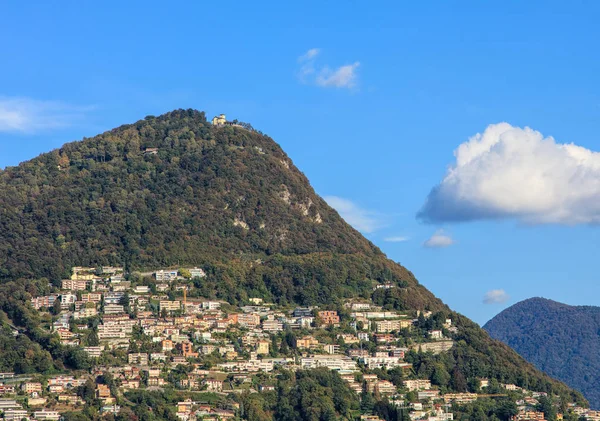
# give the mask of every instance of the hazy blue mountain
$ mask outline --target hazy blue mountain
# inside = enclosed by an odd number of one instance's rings
[[[592,407],[600,408],[600,307],[588,306],[572,306],[542,298],[531,298],[507,308],[485,324],[484,328],[494,338],[502,341],[514,349],[526,359],[540,369],[583,393],[589,401]]]

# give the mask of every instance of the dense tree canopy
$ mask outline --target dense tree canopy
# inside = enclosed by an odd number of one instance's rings
[[[317,304],[333,297],[369,294],[374,284],[388,282],[412,288],[411,294],[404,294],[404,304],[416,308],[443,306],[406,269],[387,260],[377,248],[346,223],[314,191],[306,178],[272,139],[255,131],[236,127],[214,128],[207,122],[204,113],[191,110],[178,110],[159,117],[149,117],[134,124],[124,126],[83,141],[66,144],[61,148],[0,172],[0,280],[21,277],[59,279],[67,275],[73,265],[124,265],[131,270],[146,270],[168,266],[201,265],[214,274],[215,286],[207,289],[233,301],[250,293],[281,301]],[[156,153],[146,153],[147,148],[157,148]]]

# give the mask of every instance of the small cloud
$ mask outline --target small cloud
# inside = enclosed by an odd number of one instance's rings
[[[360,64],[358,61],[352,64],[341,66],[334,70],[327,68],[323,68],[316,79],[316,85],[324,87],[351,88],[356,86],[357,75],[356,71]]]
[[[343,65],[333,69],[327,65],[316,66],[316,59],[321,51],[319,48],[312,48],[302,55],[298,57],[298,61],[301,65],[297,75],[301,82],[322,87],[347,88],[354,88],[357,84],[358,75],[357,70],[360,65],[358,61],[351,64]]]
[[[405,242],[409,240],[410,238],[406,236],[394,236],[390,237],[384,238],[384,241],[389,242]]]
[[[454,152],[455,162],[447,171],[443,180],[432,189],[417,217],[425,222],[434,223],[469,221],[488,219],[512,219],[531,224],[561,224],[568,225],[585,224],[596,225],[600,223],[600,153],[571,143],[559,143],[554,139],[528,127],[522,128],[505,123],[490,124],[483,133],[476,134],[460,145]]]
[[[299,80],[303,83],[308,83],[308,77],[316,72],[315,67],[315,59],[320,52],[320,48],[312,48],[298,58],[298,62],[302,64],[298,72],[298,76]]]
[[[327,203],[336,210],[337,210],[344,220],[358,230],[365,233],[370,233],[382,227],[382,225],[378,218],[376,213],[362,208],[357,205],[350,200],[335,196],[325,196],[324,198]]]
[[[308,50],[305,54],[301,55],[298,59],[299,62],[303,62],[314,59],[320,52],[320,48],[313,48]]]
[[[438,230],[427,240],[423,244],[424,247],[431,248],[443,248],[451,246],[455,243],[453,239],[442,230]]]
[[[86,111],[90,111],[91,107],[83,107],[71,105],[60,101],[54,101],[40,100],[24,97],[0,97],[0,132],[10,132],[33,133],[47,130],[58,129],[71,126],[84,118]]]
[[[494,289],[496,290],[491,290],[486,293],[483,298],[483,304],[501,304],[506,302],[511,297],[502,289]]]

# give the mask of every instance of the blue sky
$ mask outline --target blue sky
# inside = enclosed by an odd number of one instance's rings
[[[482,323],[512,303],[535,295],[573,304],[600,305],[600,285],[597,267],[600,182],[598,155],[600,148],[600,56],[598,51],[600,4],[595,2],[383,2],[376,4],[361,2],[179,2],[176,6],[155,2],[63,2],[59,8],[47,2],[4,2],[0,7],[0,34],[3,62],[0,71],[0,167],[13,165],[56,147],[153,114],[189,107],[246,121],[273,137],[308,177],[317,191],[392,258],[410,268],[421,282],[452,307]],[[456,159],[454,151],[464,144]]]

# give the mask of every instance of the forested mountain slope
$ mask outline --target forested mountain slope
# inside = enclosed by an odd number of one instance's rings
[[[213,128],[201,112],[180,110],[155,118],[151,117],[80,142],[75,142],[0,173],[0,278],[34,277],[61,278],[75,265],[124,265],[129,269],[148,269],[183,264],[198,265],[212,263],[222,281],[223,293],[233,292],[234,283],[242,291],[264,294],[276,293],[278,299],[310,303],[350,292],[371,293],[372,283],[403,282],[411,287],[415,306],[429,305],[441,309],[442,304],[416,283],[409,272],[387,260],[379,250],[350,226],[314,192],[306,178],[273,140],[254,131],[240,128]],[[309,273],[299,273],[309,267]]]
[[[208,275],[199,287],[202,295],[239,303],[256,296],[281,304],[340,304],[344,298],[365,297],[384,307],[399,310],[428,310],[450,314],[457,329],[456,343],[444,361],[458,379],[494,378],[502,382],[524,385],[533,390],[550,391],[579,400],[581,396],[537,370],[504,344],[493,340],[471,320],[453,313],[415,279],[410,271],[393,262],[349,225],[319,197],[282,149],[271,138],[249,128],[212,126],[201,111],[177,110],[158,117],[150,117],[79,142],[72,142],[20,165],[0,171],[0,279],[11,284],[0,300],[1,308],[24,320],[28,307],[14,297],[28,294],[18,290],[24,279],[46,279],[55,282],[68,275],[72,266],[124,265],[128,271],[195,265],[202,266]],[[379,284],[392,284],[396,288],[374,290]],[[434,366],[425,364],[422,368],[424,374]]]
[[[571,306],[543,298],[532,298],[518,303],[503,311],[488,322],[484,327],[493,337],[506,343],[538,368],[559,379],[574,388],[583,392],[593,407],[600,408],[600,307],[586,306]]]

